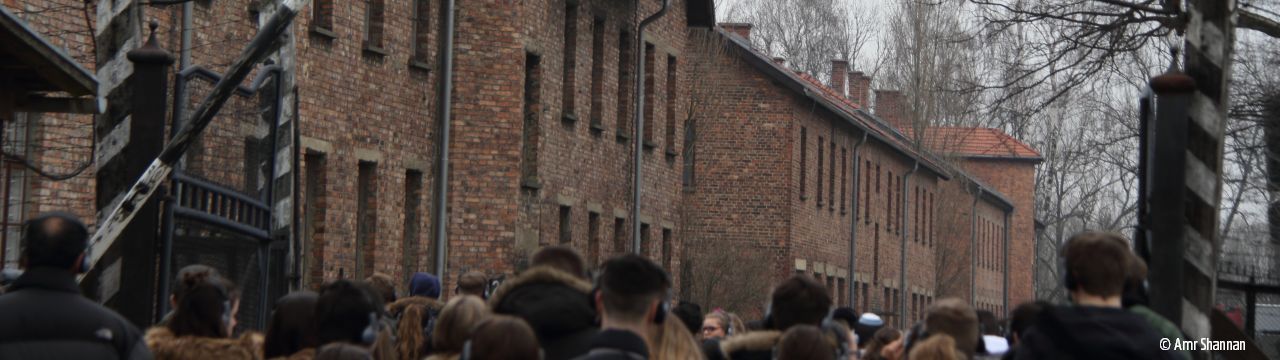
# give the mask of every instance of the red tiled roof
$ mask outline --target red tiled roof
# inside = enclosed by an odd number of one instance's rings
[[[926,135],[923,140],[925,147],[940,153],[970,157],[1015,158],[1040,160],[1042,156],[1031,147],[998,129],[973,127],[934,127],[926,130]]]

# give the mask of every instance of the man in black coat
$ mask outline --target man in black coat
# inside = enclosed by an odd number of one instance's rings
[[[665,271],[648,259],[635,254],[627,254],[610,259],[603,264],[601,274],[598,280],[598,291],[594,294],[596,306],[602,318],[602,331],[592,339],[591,349],[586,355],[576,358],[580,360],[643,360],[649,357],[647,344],[655,340],[648,338],[655,326],[660,326],[663,321],[680,321],[670,317],[662,303],[668,302],[667,295],[672,284]]]
[[[1050,307],[1041,312],[1035,324],[1019,340],[1014,359],[1179,359],[1177,352],[1160,350],[1161,335],[1142,318],[1122,308],[1121,296],[1125,281],[1129,254],[1123,239],[1116,234],[1090,231],[1073,236],[1064,246],[1066,288],[1071,294],[1073,306]]]
[[[0,299],[0,359],[151,359],[152,355],[143,342],[140,331],[121,316],[82,296],[75,278],[86,255],[88,233],[86,227],[73,215],[62,213],[49,213],[27,222],[25,226],[20,263],[26,270]]]
[[[591,284],[586,280],[582,257],[571,248],[562,246],[551,246],[539,250],[531,257],[531,267],[510,280],[504,281],[488,300],[491,307],[495,313],[517,316],[526,321],[534,331],[547,360],[567,360],[586,354],[591,346],[591,340],[598,332],[596,321],[596,312],[591,303]]]

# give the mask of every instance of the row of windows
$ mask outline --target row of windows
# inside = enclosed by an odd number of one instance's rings
[[[848,212],[847,204],[848,196],[847,192],[848,176],[848,150],[842,144],[839,148],[839,193],[837,198],[836,187],[836,164],[837,160],[836,151],[836,145],[835,140],[817,136],[817,161],[815,203],[819,210],[825,209],[834,214],[838,203],[841,217]],[[801,166],[800,177],[800,197],[802,201],[809,199],[808,188],[808,150],[809,146],[807,128],[801,127],[800,131],[801,145],[800,162]]]
[[[665,227],[661,229],[660,248],[655,248],[652,243],[651,225],[646,223],[641,223],[640,235],[642,255],[648,258],[656,260],[660,257],[663,268],[672,271],[673,245],[673,233],[671,228]],[[577,249],[584,253],[589,264],[594,265],[599,264],[601,260],[601,250],[600,246],[603,239],[601,227],[601,213],[590,210],[587,215],[587,224],[586,249]],[[560,205],[558,213],[558,244],[577,248],[578,244],[574,241],[573,222],[574,210],[572,206]],[[632,251],[632,245],[629,241],[628,230],[625,217],[615,217],[613,221],[613,232],[612,245],[614,254],[624,254]],[[660,250],[660,254],[653,253]]]
[[[312,263],[302,266],[310,271],[310,283],[323,283],[325,269],[325,250],[348,246],[352,246],[355,265],[350,274],[343,268],[336,269],[341,277],[361,278],[373,274],[376,270],[374,254],[377,248],[386,244],[379,244],[377,239],[379,215],[377,211],[381,195],[378,190],[379,172],[377,162],[361,161],[357,162],[355,222],[356,228],[355,243],[347,245],[332,238],[328,244],[321,241],[326,231],[326,218],[329,184],[326,155],[322,153],[308,152],[304,158],[305,182],[302,186],[303,216],[303,234],[309,254],[302,259]],[[424,176],[420,170],[406,169],[404,175],[403,201],[402,248],[401,264],[405,274],[433,269],[432,247],[421,244],[422,234]]]
[[[653,150],[656,146],[654,139],[655,119],[660,115],[665,118],[665,149],[668,161],[674,160],[676,154],[675,139],[677,116],[675,109],[678,85],[678,60],[674,55],[666,54],[665,88],[659,90],[655,79],[659,77],[657,63],[660,55],[654,44],[645,42],[645,86],[643,114],[644,127],[641,140],[646,150]],[[542,117],[542,56],[533,52],[527,52],[525,58],[522,147],[522,186],[536,190],[540,185],[538,180],[539,146],[541,139],[541,130],[539,121]],[[615,127],[616,139],[621,143],[629,142],[632,132],[632,120],[634,69],[634,34],[620,28],[617,46],[618,62]],[[563,58],[561,120],[568,125],[575,124],[578,118],[576,103],[576,84],[579,4],[571,3],[566,8]],[[604,132],[603,115],[605,84],[604,64],[606,19],[602,17],[594,17],[592,23],[590,108],[589,112],[591,133],[599,138]],[[665,109],[659,114],[655,108],[658,90],[665,95]],[[686,183],[690,181],[689,167],[686,163]]]
[[[1003,262],[1002,256],[1003,252],[1003,238],[1004,240],[1003,228],[1000,224],[980,217],[977,224],[976,234],[978,241],[978,262],[980,267],[992,270],[1000,270]]]
[[[386,8],[386,0],[363,0],[366,4],[363,16],[362,43],[365,54],[386,55],[385,44],[385,25],[387,21]],[[417,63],[426,62],[428,58],[431,9],[431,0],[413,0],[413,8],[410,20],[413,24],[411,42],[412,62]],[[334,27],[337,9],[335,0],[315,0],[313,4],[313,16],[311,24],[311,32],[331,38],[336,38]]]

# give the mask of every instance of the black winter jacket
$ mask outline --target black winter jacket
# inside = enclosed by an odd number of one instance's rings
[[[584,354],[591,348],[591,340],[599,330],[596,324],[596,314],[591,301],[591,286],[587,281],[549,267],[539,266],[525,271],[515,278],[505,282],[497,289],[488,302],[495,313],[513,315],[523,319],[533,328],[547,360],[568,360]]]
[[[29,269],[10,287],[9,292],[0,297],[0,359],[151,359],[152,355],[145,345],[140,330],[119,315],[82,296],[72,273],[66,270],[42,267]]]
[[[1124,309],[1083,306],[1061,306],[1048,308],[1040,315],[1036,324],[1027,331],[1014,351],[1017,359],[1179,359],[1179,355],[1172,351],[1161,351],[1160,346],[1161,336],[1144,319]]]
[[[590,342],[590,351],[574,360],[645,360],[649,358],[646,344],[643,338],[631,332],[622,330],[605,330],[599,332]]]

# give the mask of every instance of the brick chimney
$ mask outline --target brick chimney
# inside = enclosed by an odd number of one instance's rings
[[[720,27],[725,30],[736,34],[741,37],[745,39],[750,39],[750,32],[752,28],[752,24],[748,23],[720,23]]]
[[[895,90],[875,90],[876,100],[874,111],[875,115],[900,131],[905,132],[911,131],[912,127],[907,112],[905,95],[901,91]]]
[[[851,71],[848,75],[848,97],[856,104],[860,107],[865,109],[871,107],[871,78],[860,71]]]
[[[831,69],[829,85],[830,87],[843,96],[847,96],[845,89],[846,78],[848,70],[848,63],[846,60],[834,59],[831,62]]]

